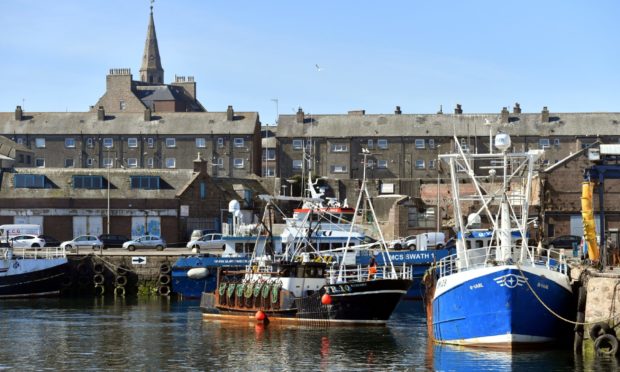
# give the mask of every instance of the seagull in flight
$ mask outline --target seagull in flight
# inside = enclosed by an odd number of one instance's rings
[[[322,68],[317,64],[315,64],[315,66],[318,72],[319,70],[319,72],[322,71]]]

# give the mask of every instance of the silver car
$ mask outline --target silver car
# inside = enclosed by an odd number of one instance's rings
[[[60,247],[65,249],[70,250],[74,248],[86,248],[99,249],[104,245],[96,236],[88,235],[82,235],[77,237],[72,240],[63,242],[60,245]]]
[[[161,251],[166,248],[166,242],[161,237],[146,235],[148,236],[143,236],[123,243],[122,247],[129,250],[129,251],[133,251],[137,248],[154,248],[159,251]]]
[[[226,242],[222,239],[222,234],[216,233],[211,234],[207,234],[198,239],[192,240],[187,243],[186,246],[188,248],[200,250],[223,251],[226,247]]]

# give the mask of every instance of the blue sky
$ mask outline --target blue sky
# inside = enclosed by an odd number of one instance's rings
[[[309,114],[337,114],[360,109],[372,114],[391,113],[398,104],[404,113],[435,113],[442,104],[444,112],[451,113],[458,102],[466,113],[497,113],[519,101],[524,112],[538,112],[547,105],[551,112],[618,112],[620,104],[620,65],[619,28],[620,1],[604,0],[593,2],[570,0],[524,1],[473,0],[469,1],[372,1],[368,0],[256,1],[157,0],[154,5],[156,28],[166,83],[172,81],[175,75],[193,75],[198,83],[198,98],[209,111],[225,111],[228,104],[238,111],[258,111],[264,124],[274,123],[277,108],[280,114],[291,114],[300,106]],[[105,92],[105,76],[110,68],[130,68],[137,80],[147,27],[149,10],[149,0],[1,0],[0,5],[0,82],[0,111],[13,111],[16,105],[23,105],[26,111],[86,111]]]

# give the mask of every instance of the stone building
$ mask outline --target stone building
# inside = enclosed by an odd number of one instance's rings
[[[184,244],[193,229],[211,229],[217,232],[223,223],[227,222],[228,202],[235,199],[246,209],[260,212],[260,205],[255,204],[256,196],[266,192],[255,178],[234,179],[230,178],[213,178],[207,172],[209,164],[199,155],[193,163],[193,169],[161,170],[138,169],[38,168],[16,168],[2,173],[0,188],[0,224],[33,223],[41,225],[45,233],[61,240],[68,240],[80,234],[94,234],[109,233],[135,237],[146,233],[164,237],[170,245]]]

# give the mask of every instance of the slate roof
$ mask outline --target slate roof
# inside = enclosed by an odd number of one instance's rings
[[[318,137],[337,138],[360,137],[389,137],[416,136],[421,137],[456,136],[483,136],[489,133],[489,126],[485,125],[487,121],[495,134],[499,130],[505,133],[522,136],[581,136],[618,135],[620,131],[620,113],[550,113],[550,122],[546,123],[541,122],[541,113],[510,114],[509,123],[502,123],[500,114],[396,114],[346,115],[306,115],[304,124],[296,123],[296,115],[279,115],[277,136],[285,138],[296,137]]]
[[[50,135],[81,134],[94,135],[102,134],[119,135],[143,134],[176,135],[215,134],[253,134],[258,120],[258,112],[236,112],[234,122],[226,121],[226,112],[179,112],[159,113],[153,114],[153,120],[145,122],[143,113],[120,113],[106,114],[106,121],[97,121],[97,112],[47,113],[25,113],[22,121],[16,121],[13,112],[0,112],[0,134],[41,134]]]

